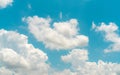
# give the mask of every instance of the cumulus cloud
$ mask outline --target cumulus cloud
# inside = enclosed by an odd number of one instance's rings
[[[13,74],[10,70],[5,68],[6,67],[1,67],[0,70],[0,75],[12,75]]]
[[[86,61],[87,59],[88,61],[88,54],[87,50],[75,49],[73,49],[68,55],[62,56],[61,57],[62,60],[67,63],[70,63],[75,66],[78,66],[79,63],[82,62]],[[77,64],[77,63],[78,63],[78,64]]]
[[[77,73],[73,72],[68,69],[66,69],[62,71],[54,71],[52,75],[77,75]]]
[[[36,48],[31,44],[28,43],[28,41],[27,36],[18,33],[13,31],[8,31],[3,29],[1,30],[0,31],[0,75],[40,75],[40,74],[44,75],[48,75],[48,72],[49,66],[46,62],[48,58],[46,54],[42,51],[41,50]]]
[[[51,24],[52,24],[51,18],[42,18],[37,16],[33,16],[33,17],[24,18],[22,19],[28,23],[28,27],[30,31],[35,37],[38,41],[43,42],[47,48],[60,50],[61,49],[69,49],[78,47],[82,47],[87,45],[89,40],[88,41],[88,37],[84,35],[80,35],[78,32],[79,28],[78,30],[77,24],[78,26],[78,21],[75,19],[71,19],[67,21],[63,22],[54,22],[52,26]]]
[[[108,52],[116,52],[120,51],[120,36],[118,32],[118,26],[114,23],[109,23],[108,25],[104,23],[100,23],[102,24],[99,26],[95,26],[97,25],[93,24],[93,29],[95,29],[95,31],[99,32],[103,32],[104,34],[105,41],[109,42],[113,43],[109,45],[110,46],[103,51]]]
[[[110,63],[105,62],[101,60],[100,60],[97,62],[92,62],[88,61],[88,54],[87,50],[77,49],[78,50],[75,49],[73,50],[67,55],[62,56],[61,58],[64,62],[69,63],[71,64],[71,68],[69,70],[70,75],[119,75],[120,73],[120,64],[114,63],[108,62]],[[64,69],[63,72],[65,71]],[[64,75],[66,74],[61,74]]]
[[[67,69],[63,69],[62,71],[58,70],[53,69],[55,68],[50,67],[50,65],[45,62],[49,59],[48,58],[47,55],[42,51],[41,50],[36,48],[31,44],[28,43],[28,37],[22,34],[20,34],[14,31],[8,31],[3,29],[1,30],[0,31],[0,75],[120,75],[120,64],[116,63],[112,63],[110,62],[108,63],[101,60],[100,60],[97,62],[90,62],[89,59],[88,55],[88,51],[84,49],[74,49],[69,52],[69,54],[62,56],[61,57],[62,61],[66,63],[67,64],[71,64],[71,67]]]
[[[0,0],[0,8],[5,8],[9,5],[12,5],[13,1],[14,0]]]

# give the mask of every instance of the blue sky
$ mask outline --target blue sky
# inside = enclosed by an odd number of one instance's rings
[[[9,3],[12,5],[7,4],[4,8],[1,6],[2,2],[0,5],[0,29],[4,29],[8,31],[11,30],[11,31],[15,31],[18,33],[26,35],[28,38],[28,43],[31,43],[35,48],[39,48],[40,49],[45,53],[47,54],[48,58],[48,59],[47,63],[51,64],[49,65],[56,69],[61,70],[65,68],[69,68],[71,67],[70,64],[68,64],[64,63],[61,59],[61,56],[69,54],[69,52],[73,49],[79,48],[79,47],[70,48],[66,49],[62,49],[56,50],[58,49],[54,48],[52,50],[48,47],[49,48],[44,47],[46,46],[45,42],[40,40],[37,38],[36,37],[34,32],[31,32],[29,28],[28,28],[31,23],[27,23],[27,17],[29,17],[33,18],[33,16],[38,16],[40,19],[41,17],[45,19],[49,16],[52,20],[50,26],[52,28],[55,21],[57,23],[62,22],[66,22],[70,20],[71,19],[75,19],[77,20],[79,24],[78,24],[77,28],[81,28],[80,29],[78,32],[79,35],[83,35],[89,38],[89,41],[87,46],[81,48],[82,49],[86,49],[88,52],[88,57],[89,57],[88,61],[92,62],[96,62],[96,63],[100,60],[104,61],[105,62],[120,63],[120,49],[115,49],[119,51],[115,51],[113,48],[111,52],[107,53],[104,52],[104,48],[105,49],[111,45],[116,43],[118,44],[120,43],[112,40],[109,40],[109,38],[106,38],[107,34],[108,34],[104,28],[100,30],[101,24],[103,21],[105,24],[105,26],[109,26],[110,25],[109,23],[111,22],[115,24],[119,28],[115,31],[112,32],[116,34],[119,36],[120,20],[120,8],[119,10],[120,5],[120,1],[118,0],[50,0],[13,0],[13,2]],[[93,22],[95,23],[96,27],[92,29]],[[26,20],[24,21],[21,19],[25,18]],[[40,34],[39,33],[38,31],[38,35],[45,36]]]

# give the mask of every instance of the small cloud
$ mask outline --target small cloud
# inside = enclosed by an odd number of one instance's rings
[[[92,29],[95,29],[96,27],[95,23],[93,21],[92,23]]]
[[[62,17],[62,12],[60,12],[59,17],[61,20],[63,16]]]
[[[28,4],[28,8],[31,9],[32,9],[32,8],[31,4]]]
[[[0,8],[5,8],[10,5],[11,6],[13,2],[13,0],[0,0]]]

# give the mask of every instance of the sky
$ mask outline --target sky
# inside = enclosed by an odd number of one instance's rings
[[[120,75],[120,14],[119,16],[120,11],[119,6],[120,8],[120,0],[50,0],[0,0],[0,75],[67,75],[65,74],[72,75]]]

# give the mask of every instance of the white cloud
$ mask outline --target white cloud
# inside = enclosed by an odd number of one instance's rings
[[[57,71],[53,72],[53,74],[51,75],[77,75],[77,73],[73,72],[72,72],[68,69],[66,69],[62,71]]]
[[[100,23],[102,24],[99,26],[94,25],[94,28],[92,28],[96,30],[94,31],[100,32],[104,32],[104,37],[107,42],[111,42],[113,44],[108,45],[110,46],[103,51],[108,52],[115,52],[120,51],[120,36],[118,32],[117,33],[118,29],[118,26],[114,23],[109,23],[108,25],[104,23]]]
[[[12,74],[17,75],[37,75],[41,74],[44,75],[48,75],[48,72],[49,66],[46,62],[48,58],[46,54],[39,49],[35,48],[33,45],[28,43],[28,41],[27,36],[18,33],[13,31],[7,31],[2,29],[1,31],[0,29],[0,75],[14,75]]]
[[[13,1],[14,0],[0,0],[0,8],[5,8],[9,5],[12,5]]]
[[[23,18],[25,19],[22,19],[28,23],[28,27],[30,31],[35,37],[38,41],[43,42],[47,48],[60,50],[61,49],[69,49],[78,47],[82,47],[87,45],[89,40],[88,41],[88,37],[84,35],[80,35],[78,32],[79,29],[77,28],[78,22],[76,19],[70,19],[69,21],[61,22],[54,22],[53,25],[49,25],[51,24],[51,18],[42,18],[37,16],[33,16],[34,17]],[[51,27],[52,26],[54,27]]]
[[[69,54],[61,57],[61,59],[65,62],[70,63],[75,66],[79,66],[77,65],[80,64],[80,63],[85,61],[88,60],[88,54],[87,50],[77,49],[73,49]]]
[[[6,67],[1,67],[0,70],[0,75],[12,75],[13,74],[10,70],[5,68]]]
[[[109,63],[104,62],[101,60],[98,61],[98,63],[94,62],[89,62],[88,59],[88,55],[86,54],[88,54],[87,50],[83,50],[79,49],[76,50],[77,49],[73,50],[67,55],[61,57],[64,62],[69,63],[71,64],[71,68],[69,70],[71,74],[72,75],[72,73],[75,73],[73,75],[120,75],[120,64],[114,63],[109,62]],[[64,75],[63,73],[62,75]],[[63,71],[64,73],[64,70]]]
[[[66,64],[69,63],[71,64],[71,67],[69,69],[65,69],[61,71],[57,71],[53,69],[55,68],[50,67],[46,62],[48,59],[47,55],[39,49],[35,48],[33,45],[28,43],[28,39],[27,36],[18,33],[13,31],[8,31],[3,29],[1,30],[0,31],[0,75],[120,75],[120,64],[114,63],[107,63],[103,61],[99,60],[97,64],[97,62],[90,62],[88,56],[88,51],[84,49],[73,49],[69,54],[62,56],[61,55],[62,62],[63,60]],[[52,71],[53,70],[55,71]]]

